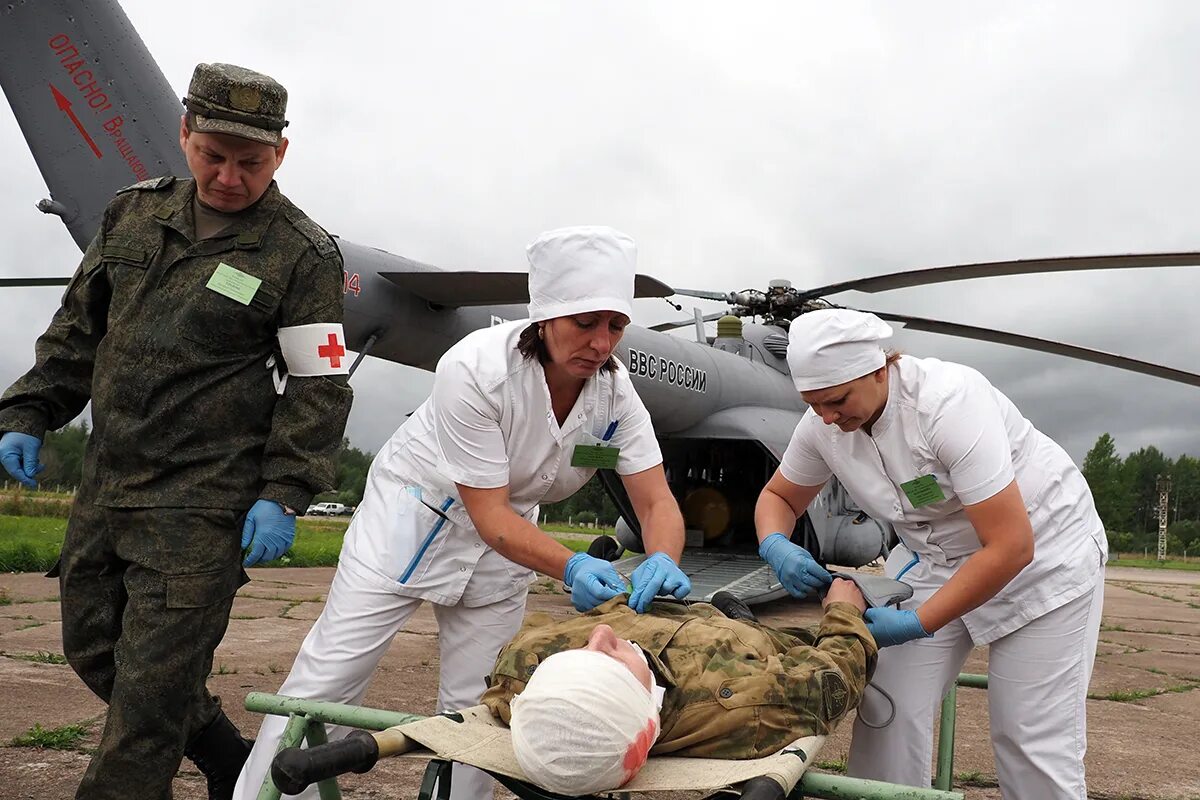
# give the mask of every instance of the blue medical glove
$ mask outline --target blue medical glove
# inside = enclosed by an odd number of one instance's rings
[[[924,629],[914,610],[902,610],[891,607],[867,608],[864,615],[868,629],[879,647],[893,646],[912,640],[934,636]]]
[[[793,543],[784,534],[776,532],[770,535],[760,543],[759,551],[760,557],[771,565],[784,588],[794,597],[802,598],[831,584],[832,576],[816,562],[807,550]]]
[[[667,554],[658,552],[645,559],[635,570],[632,575],[632,592],[629,602],[630,607],[639,614],[646,611],[654,597],[658,595],[670,595],[678,599],[684,598],[691,590],[690,580]]]
[[[287,515],[280,504],[272,500],[258,499],[251,508],[244,523],[241,543],[243,552],[248,552],[242,565],[248,567],[260,562],[272,561],[285,553],[294,540],[296,520],[295,515]]]
[[[573,604],[576,610],[582,612],[587,611],[614,597],[624,593],[626,586],[623,579],[610,562],[590,556],[585,553],[577,553],[568,560],[564,574],[564,582],[571,590]]]
[[[19,482],[29,488],[37,488],[35,476],[44,470],[45,465],[39,463],[38,456],[42,442],[36,437],[24,433],[9,431],[0,436],[0,461],[8,473]]]

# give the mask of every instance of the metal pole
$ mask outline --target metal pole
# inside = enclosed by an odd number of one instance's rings
[[[306,738],[310,747],[326,744],[328,739],[324,724],[318,721],[312,720],[307,727]],[[343,800],[340,790],[335,777],[318,782],[318,791],[320,800]]]
[[[303,713],[292,713],[291,712],[280,741],[279,750],[289,747],[298,746],[304,737],[308,726],[308,720]],[[281,800],[281,791],[275,786],[268,770],[256,800]]]
[[[956,703],[957,687],[952,684],[942,703],[938,738],[937,761],[937,769],[933,784],[934,788],[942,790],[948,790],[952,787],[953,775],[953,755],[956,718]]]
[[[1167,529],[1169,496],[1172,481],[1170,477],[1159,474],[1156,481],[1156,487],[1159,494],[1157,514],[1159,521],[1159,530],[1157,548],[1157,561],[1166,561]]]
[[[253,691],[246,696],[245,707],[249,711],[286,716],[295,713],[304,714],[310,719],[329,724],[342,725],[376,731],[424,719],[425,715],[409,714],[321,701],[308,700]]]
[[[956,686],[952,686],[943,700],[941,712],[941,721],[939,729],[936,763],[937,769],[933,784],[936,789],[951,790],[953,780],[953,753],[955,738],[956,710]],[[960,673],[955,684],[959,686],[987,689],[988,676],[976,674]]]
[[[919,788],[843,776],[809,772],[804,775],[797,787],[802,798],[820,798],[824,800],[962,800],[963,796],[961,793]]]

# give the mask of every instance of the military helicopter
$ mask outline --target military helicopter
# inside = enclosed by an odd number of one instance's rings
[[[773,472],[804,409],[786,368],[787,329],[796,316],[833,305],[826,297],[850,290],[870,292],[973,278],[1060,271],[1196,265],[1198,253],[1164,253],[996,262],[914,270],[801,289],[784,280],[735,292],[674,288],[646,275],[637,276],[638,297],[682,296],[725,302],[729,313],[701,315],[647,327],[630,325],[618,351],[651,415],[661,444],[669,483],[684,512],[689,535],[682,566],[693,580],[693,599],[704,600],[723,588],[754,604],[785,594],[771,570],[757,556],[752,516],[756,496]],[[41,0],[0,5],[0,83],[51,193],[37,208],[60,218],[81,250],[87,246],[114,191],[135,182],[188,173],[176,139],[182,105],[116,0]],[[345,263],[345,349],[382,359],[431,370],[446,349],[472,330],[525,316],[526,273],[451,271],[338,238]],[[889,526],[866,516],[836,481],[830,481],[792,536],[825,562],[851,567],[863,566],[887,552],[894,535]],[[912,328],[1053,353],[1200,386],[1200,375],[1077,346],[969,325],[881,312],[880,317]],[[626,572],[639,563],[640,537],[628,502],[616,477],[601,471],[601,479],[622,514],[615,539],[598,538],[593,548]],[[0,278],[0,286],[9,288],[67,284],[65,278]],[[671,329],[695,325],[694,339],[665,333]],[[703,324],[717,317],[716,336],[709,336]]]

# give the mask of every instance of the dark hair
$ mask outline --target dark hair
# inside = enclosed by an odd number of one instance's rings
[[[539,329],[543,323],[535,322],[530,324],[521,332],[516,348],[524,358],[529,359],[536,357],[543,366],[551,360],[549,351],[544,341],[538,334]],[[608,360],[601,367],[601,371],[614,372],[618,368],[615,356],[610,354]]]

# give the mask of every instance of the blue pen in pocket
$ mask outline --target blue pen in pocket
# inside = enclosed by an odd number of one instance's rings
[[[602,441],[610,441],[618,426],[620,420],[613,420],[608,426],[602,438]]]

